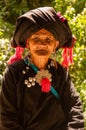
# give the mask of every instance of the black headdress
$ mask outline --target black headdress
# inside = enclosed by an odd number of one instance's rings
[[[72,43],[72,34],[67,21],[66,19],[65,22],[62,22],[60,18],[52,7],[41,7],[36,9],[35,9],[28,12],[21,16],[17,19],[16,26],[14,34],[12,41],[12,46],[15,47],[19,46],[24,47],[26,47],[26,41],[32,34],[41,29],[44,28],[46,29],[53,34],[57,41],[58,40],[60,44],[59,48],[60,47],[71,47]]]

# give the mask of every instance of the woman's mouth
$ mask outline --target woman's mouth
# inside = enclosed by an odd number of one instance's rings
[[[36,50],[35,53],[39,55],[47,55],[48,53],[48,51],[46,50]]]

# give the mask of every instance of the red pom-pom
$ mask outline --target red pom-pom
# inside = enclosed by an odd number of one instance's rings
[[[49,92],[50,90],[51,84],[48,78],[43,78],[41,81],[41,85],[42,89],[41,87],[42,92]]]
[[[66,21],[66,17],[65,19],[61,14],[61,12],[58,12],[57,15],[60,19],[62,23],[63,22]]]

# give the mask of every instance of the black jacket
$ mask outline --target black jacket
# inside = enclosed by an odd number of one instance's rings
[[[84,130],[84,122],[82,109],[82,105],[78,94],[77,94],[73,84],[68,73],[61,65],[57,63],[57,68],[53,67],[49,70],[52,75],[52,85],[60,95],[60,100],[55,97],[51,92],[47,93],[45,93],[41,92],[41,88],[40,87],[37,83],[33,86],[29,88],[24,84],[24,81],[30,77],[34,77],[36,73],[34,71],[30,66],[26,71],[27,66],[24,61],[25,60],[21,60],[19,61],[14,63],[10,65],[9,65],[4,74],[2,82],[1,97],[1,119],[0,117],[1,122],[0,126],[1,128],[0,130]],[[26,73],[24,75],[23,73],[24,69]]]

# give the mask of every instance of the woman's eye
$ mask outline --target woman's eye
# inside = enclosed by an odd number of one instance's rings
[[[53,40],[50,38],[41,39],[37,37],[33,37],[35,38],[32,38],[32,42],[39,44],[42,43],[50,44],[53,43]]]
[[[52,43],[52,40],[49,38],[48,38],[44,41],[47,43]]]
[[[39,38],[34,38],[33,41],[35,42],[39,42],[40,41]]]

